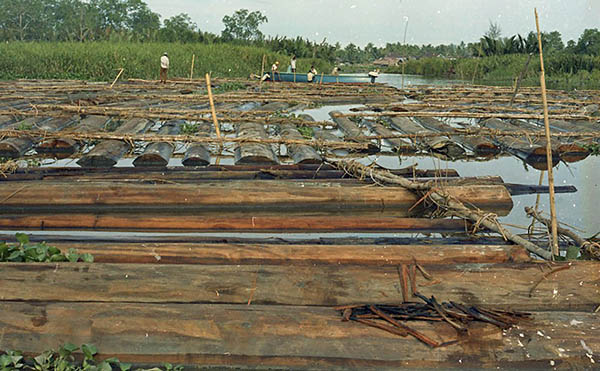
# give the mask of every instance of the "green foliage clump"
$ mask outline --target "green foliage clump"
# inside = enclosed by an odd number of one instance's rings
[[[27,235],[22,233],[16,233],[16,239],[18,243],[14,244],[9,244],[5,242],[0,242],[0,262],[75,262],[79,261],[88,262],[93,262],[93,255],[86,253],[81,255],[73,248],[69,249],[67,253],[62,253],[60,249],[48,245],[44,242],[38,243],[31,243]]]
[[[584,148],[589,151],[591,155],[596,156],[600,155],[600,143],[591,143],[587,144],[584,144]]]
[[[92,344],[84,344],[80,347],[70,343],[66,343],[57,350],[49,350],[31,359],[26,359],[20,351],[6,351],[5,354],[0,355],[0,371],[25,370],[50,371],[50,370],[69,371],[110,371],[115,370],[127,371],[132,369],[132,365],[127,363],[122,363],[116,358],[111,358],[99,361],[94,358],[98,353],[97,347]],[[183,366],[174,366],[168,363],[164,363],[163,368],[154,368],[151,370],[179,371],[183,370]],[[73,354],[79,350],[83,353],[83,360],[79,363]]]
[[[314,135],[314,130],[312,127],[306,126],[301,126],[297,128],[298,130],[302,135],[304,137],[307,139],[312,139]]]
[[[194,123],[186,122],[182,124],[181,129],[181,133],[187,135],[194,135],[198,130],[198,124]]]
[[[237,82],[226,82],[217,86],[213,91],[214,94],[219,94],[227,92],[232,91],[240,90],[245,88],[245,85],[241,83]]]

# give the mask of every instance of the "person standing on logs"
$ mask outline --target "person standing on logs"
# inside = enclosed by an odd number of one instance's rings
[[[279,63],[279,61],[277,61],[272,65],[271,74],[271,81],[281,81],[281,80],[278,69]]]
[[[296,72],[296,57],[297,56],[293,55],[290,62],[291,68],[291,72],[294,73]]]
[[[314,77],[317,75],[317,71],[314,66],[313,64],[307,74],[307,81],[309,82],[313,82]]]
[[[169,60],[168,55],[166,52],[161,56],[160,61],[161,66],[160,69],[160,83],[165,83],[166,85],[169,66]]]

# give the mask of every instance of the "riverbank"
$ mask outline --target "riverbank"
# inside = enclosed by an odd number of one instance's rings
[[[439,57],[410,60],[404,66],[404,73],[441,78],[463,80],[486,85],[512,86],[527,64],[528,55],[524,54],[509,55],[475,58],[447,59]],[[568,90],[579,89],[600,89],[600,57],[570,54],[552,54],[544,57],[547,88]],[[533,55],[521,83],[522,86],[539,86],[540,61],[538,55]],[[402,73],[402,65],[386,68],[385,73]]]
[[[13,42],[0,45],[0,80],[25,79],[76,79],[96,81],[109,81],[115,78],[120,69],[124,69],[123,78],[157,79],[159,71],[159,58],[166,51],[169,55],[171,65],[169,77],[189,77],[192,70],[192,56],[195,55],[194,66],[194,76],[201,76],[210,71],[214,77],[248,77],[251,73],[260,74],[263,56],[266,56],[265,70],[269,70],[273,62],[280,61],[280,69],[286,70],[290,57],[280,53],[276,53],[264,48],[226,44],[176,43],[156,43],[100,42],[89,43],[49,42]],[[307,71],[312,64],[320,71],[329,71],[331,67],[328,62],[318,59],[297,59],[298,71]]]

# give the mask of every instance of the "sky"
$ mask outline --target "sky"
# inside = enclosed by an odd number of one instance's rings
[[[403,42],[406,28],[406,43],[421,45],[434,45],[477,41],[488,29],[491,22],[497,23],[502,31],[502,36],[525,35],[535,29],[534,7],[538,12],[542,31],[560,31],[565,45],[568,40],[576,41],[585,28],[600,28],[600,0],[295,0],[145,0],[150,8],[165,18],[182,13],[187,13],[202,31],[218,34],[224,29],[222,18],[226,15],[231,15],[238,9],[258,10],[268,18],[268,23],[261,25],[260,29],[265,35],[294,37],[299,36],[320,42],[325,38],[330,45],[338,42],[343,46],[352,43],[363,48],[369,42],[382,47],[387,43]]]

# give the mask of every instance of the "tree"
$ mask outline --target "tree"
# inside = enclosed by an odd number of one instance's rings
[[[580,37],[575,48],[577,53],[581,54],[585,54],[597,56],[600,56],[600,31],[597,29],[585,29],[583,33]]]
[[[501,30],[500,26],[496,23],[490,20],[489,22],[489,26],[488,30],[484,35],[493,40],[496,40],[500,38],[501,34]]]
[[[173,42],[177,41],[186,42],[192,42],[197,40],[199,36],[197,29],[197,25],[192,21],[189,15],[185,13],[181,13],[168,19],[164,20],[164,26],[160,31],[160,39],[163,41]]]
[[[223,39],[228,40],[242,40],[246,41],[259,40],[265,39],[263,33],[259,30],[259,26],[263,23],[267,23],[268,19],[259,11],[250,12],[246,9],[239,9],[231,16],[225,16],[222,20],[226,28],[222,32]]]
[[[147,5],[141,0],[128,0],[127,9],[128,14],[127,21],[127,27],[139,39],[144,40],[148,40],[152,39],[154,34],[160,29],[160,18],[158,14],[151,11]]]

